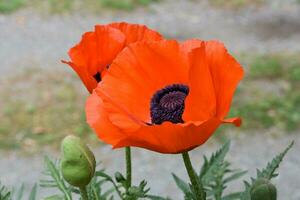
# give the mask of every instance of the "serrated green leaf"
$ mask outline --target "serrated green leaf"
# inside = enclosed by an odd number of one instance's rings
[[[172,200],[168,197],[166,197],[166,198],[154,195],[147,195],[147,199],[148,198],[151,200]]]
[[[235,193],[229,194],[223,197],[222,196],[222,200],[239,200],[240,198],[241,192],[237,192]]]
[[[177,176],[173,173],[172,172],[173,179],[174,177],[175,182],[179,189],[181,189],[184,194],[192,193],[191,192],[191,190],[189,185],[184,181]]]
[[[64,196],[58,195],[55,195],[47,197],[43,200],[64,200]]]
[[[18,200],[22,199],[25,187],[25,186],[23,183],[17,192],[16,195],[16,199]]]
[[[0,184],[0,199],[3,200],[11,200],[12,196],[11,198],[11,191],[8,190],[5,186],[1,184],[1,181]]]
[[[225,178],[223,182],[225,183],[229,183],[230,182],[238,179],[245,175],[248,171],[246,170],[244,171],[239,171],[233,174],[226,178]]]
[[[275,173],[276,169],[278,168],[284,157],[287,153],[292,147],[294,145],[294,141],[289,144],[289,145],[286,149],[275,157],[272,161],[268,163],[266,168],[264,168],[261,172],[260,170],[258,174],[257,172],[257,178],[265,178],[269,180],[278,175],[276,174]]]
[[[35,184],[32,189],[29,196],[29,200],[36,200],[37,188],[37,184]]]
[[[220,165],[224,160],[225,157],[229,150],[230,146],[230,141],[227,141],[217,152],[211,155],[210,159],[206,159],[208,158],[204,157],[204,163],[202,167],[199,175],[202,183],[204,187],[208,185],[211,181],[211,178],[214,177],[214,174],[220,166]]]
[[[71,187],[67,187],[65,183],[59,170],[53,162],[46,156],[45,159],[46,169],[46,173],[43,173],[47,175],[52,179],[50,180],[41,180],[41,182],[40,186],[43,187],[55,187],[57,188],[63,193],[66,200],[72,200],[71,191]]]
[[[99,176],[105,178],[110,181],[113,181],[113,178],[107,174],[102,171],[96,171],[95,174],[95,176]]]

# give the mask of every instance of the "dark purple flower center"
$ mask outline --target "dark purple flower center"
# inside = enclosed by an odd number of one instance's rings
[[[181,84],[171,84],[173,85],[169,85],[158,91],[153,95],[151,100],[150,109],[151,120],[152,124],[161,124],[165,121],[168,121],[174,123],[183,123],[182,115],[184,111],[184,107],[185,99],[189,92],[189,90],[188,86]]]
[[[98,83],[102,80],[101,73],[99,72],[97,72],[93,77],[97,82]],[[110,65],[108,65],[107,64],[106,69],[109,69]]]
[[[98,83],[102,80],[101,75],[98,71],[93,77],[94,77],[94,78],[97,82]]]

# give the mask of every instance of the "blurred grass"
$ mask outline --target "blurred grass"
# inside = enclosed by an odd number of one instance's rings
[[[64,72],[44,71],[32,69],[1,81],[1,88],[0,93],[1,97],[0,118],[0,147],[3,149],[20,149],[26,151],[34,151],[45,145],[58,147],[58,143],[65,135],[74,134],[86,139],[87,142],[97,141],[95,136],[85,122],[84,108],[84,104],[86,96],[77,89],[79,86],[75,84],[77,77],[71,75]]]
[[[62,71],[34,69],[30,69],[18,74],[15,74],[0,81],[0,93],[1,97],[0,102],[0,149],[19,149],[23,151],[37,151],[42,147],[54,147],[57,149],[60,142],[63,137],[68,134],[74,134],[83,138],[88,142],[94,144],[99,144],[99,141],[86,123],[84,111],[85,100],[88,95],[86,90],[74,73],[69,73]],[[235,95],[230,114],[230,116],[241,116],[243,120],[243,125],[240,131],[247,130],[256,132],[260,130],[271,129],[281,130],[286,133],[292,132],[300,129],[300,58],[295,55],[260,55],[256,56],[241,56],[239,60],[244,62],[245,70],[245,77],[242,81]],[[219,131],[225,131],[231,126],[223,126]]]
[[[259,5],[265,2],[265,0],[211,0],[209,1],[212,5],[220,7],[223,7],[238,8],[248,5]]]
[[[0,13],[10,13],[15,11],[25,6],[50,13],[59,13],[85,11],[89,12],[92,11],[97,11],[95,12],[101,11],[107,8],[111,9],[126,10],[132,10],[139,6],[146,6],[159,0],[83,0],[42,0],[44,1],[36,0],[0,0]]]
[[[243,129],[262,129],[274,127],[279,128],[288,132],[295,130],[300,128],[300,58],[295,55],[263,55],[252,58],[249,64],[249,68],[244,81],[243,81],[234,100],[233,107],[230,113],[231,116],[242,116],[244,119]]]
[[[14,11],[18,9],[24,5],[24,0],[0,0],[0,14],[1,12],[4,13],[9,13]]]

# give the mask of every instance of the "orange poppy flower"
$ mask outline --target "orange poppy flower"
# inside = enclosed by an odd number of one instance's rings
[[[138,42],[123,50],[112,63],[110,69],[89,98],[86,105],[87,121],[101,139],[115,148],[130,146],[140,147],[163,153],[179,153],[190,150],[204,143],[222,123],[232,123],[239,127],[242,121],[238,118],[224,119],[229,111],[234,92],[243,75],[243,70],[239,63],[229,54],[223,44],[217,41],[210,41],[190,40],[181,44],[173,40],[163,40],[156,42]]]
[[[106,25],[96,25],[94,31],[85,33],[82,37],[81,41],[75,46],[70,49],[68,53],[70,57],[71,61],[61,61],[71,66],[76,73],[77,73],[88,90],[91,93],[94,88],[96,88],[97,84],[101,79],[107,68],[112,62],[115,57],[129,44],[133,43],[137,41],[148,40],[159,40],[163,38],[159,33],[152,30],[143,25],[134,24],[130,24],[124,22],[120,23],[114,23]]]

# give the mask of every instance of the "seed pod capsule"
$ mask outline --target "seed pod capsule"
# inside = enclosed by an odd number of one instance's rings
[[[276,200],[277,198],[277,192],[276,188],[269,180],[261,178],[262,179],[258,179],[253,185],[250,192],[251,196],[251,200]]]

